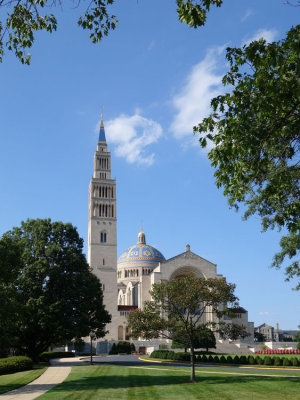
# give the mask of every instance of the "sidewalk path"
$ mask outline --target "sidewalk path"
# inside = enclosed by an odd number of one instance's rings
[[[63,382],[67,377],[71,371],[72,365],[81,365],[85,363],[84,361],[80,361],[80,358],[65,358],[63,359],[55,359],[50,361],[51,365],[40,377],[28,384],[24,386],[1,395],[0,396],[0,400],[30,400],[34,399],[43,394],[57,385]]]

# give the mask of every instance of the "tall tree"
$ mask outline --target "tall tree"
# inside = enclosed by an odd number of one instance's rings
[[[144,302],[143,310],[138,310],[128,315],[129,327],[132,333],[132,337],[140,337],[147,339],[158,338],[158,337],[178,340],[178,332],[180,332],[180,342],[190,348],[191,354],[191,368],[190,381],[195,383],[195,364],[194,349],[198,347],[199,332],[207,327],[212,328],[217,332],[222,325],[215,322],[206,322],[206,313],[212,313],[216,319],[221,319],[223,315],[230,313],[226,307],[228,303],[236,304],[237,298],[234,294],[235,285],[226,283],[225,279],[212,279],[196,278],[192,274],[182,278],[160,283],[154,284],[150,293],[153,300]]]
[[[9,238],[7,237],[0,240],[0,357],[8,354],[10,345],[11,345],[14,339],[14,329],[16,325],[15,315],[18,313],[19,307],[16,297],[15,283],[17,279],[19,267],[18,262],[20,255],[19,247]]]
[[[9,268],[10,253],[14,250],[14,273],[7,282],[1,282],[4,293],[9,290],[13,301],[10,307],[14,307],[13,319],[15,323],[10,328],[11,337],[7,339],[10,345],[27,354],[34,359],[52,344],[66,342],[74,338],[88,336],[90,331],[94,332],[97,337],[102,337],[106,334],[105,326],[111,319],[103,304],[103,296],[101,283],[96,276],[92,274],[83,253],[83,241],[79,236],[77,230],[69,223],[53,222],[49,219],[23,221],[20,226],[4,234],[0,241],[0,249],[2,248],[7,261],[0,262],[1,274]],[[6,315],[6,304],[0,303],[0,315]],[[12,320],[7,316],[6,321]]]
[[[239,48],[228,48],[226,57],[230,65],[230,70],[223,78],[224,85],[229,86],[232,91],[212,99],[211,106],[214,112],[193,129],[195,133],[200,133],[200,143],[204,148],[210,140],[214,146],[208,154],[212,166],[216,169],[215,174],[217,187],[224,187],[224,195],[228,197],[229,205],[238,209],[240,202],[246,206],[245,219],[255,214],[261,217],[263,231],[270,229],[286,230],[280,241],[281,251],[275,255],[272,266],[280,267],[286,258],[295,260],[286,268],[287,280],[300,277],[299,261],[296,257],[300,247],[300,190],[299,186],[300,172],[299,160],[300,140],[299,132],[300,128],[299,110],[300,106],[299,83],[300,58],[299,53],[300,24],[287,33],[286,38],[278,42],[268,43],[262,39]],[[300,289],[299,282],[296,289]]]

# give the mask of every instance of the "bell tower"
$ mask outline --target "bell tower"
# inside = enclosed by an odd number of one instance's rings
[[[107,150],[107,146],[103,118],[103,114],[101,111],[101,120],[98,144],[94,156],[94,164],[93,175],[90,181],[89,188],[89,205],[88,228],[88,262],[91,267],[93,272],[100,280],[103,287],[104,303],[107,310],[112,315],[112,322],[106,327],[109,331],[105,338],[109,340],[117,338],[117,333],[113,321],[116,321],[118,311],[117,308],[117,241],[116,196],[116,180],[111,178],[111,155]]]

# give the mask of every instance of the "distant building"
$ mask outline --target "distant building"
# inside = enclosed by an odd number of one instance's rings
[[[262,334],[264,337],[264,341],[268,341],[281,342],[289,341],[291,342],[295,340],[295,336],[298,331],[296,330],[283,330],[279,329],[279,324],[277,323],[275,328],[265,323],[255,328],[254,327],[254,332]]]
[[[271,326],[265,323],[255,328],[254,327],[254,332],[256,332],[262,334],[264,338],[264,341],[279,341],[279,333],[277,328],[275,331],[274,327]],[[277,327],[278,329],[278,325],[277,323]]]

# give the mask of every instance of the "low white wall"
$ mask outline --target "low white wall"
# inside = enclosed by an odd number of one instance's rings
[[[270,349],[297,349],[297,342],[265,342],[264,344]]]

